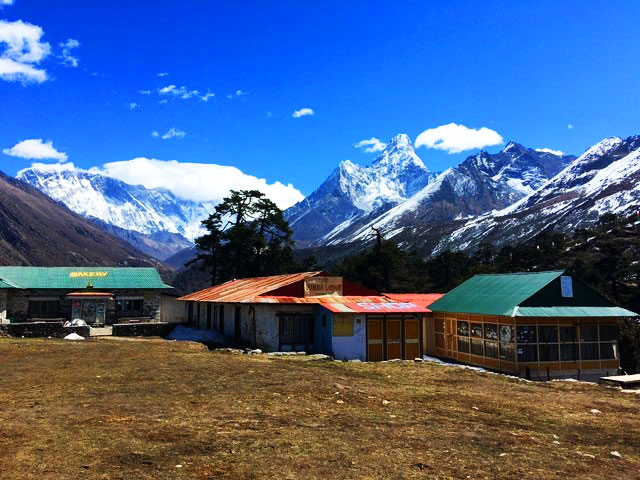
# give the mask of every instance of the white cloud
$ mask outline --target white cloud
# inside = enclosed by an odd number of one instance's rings
[[[451,123],[426,130],[417,137],[415,143],[416,148],[422,146],[446,151],[450,154],[458,153],[469,150],[482,148],[486,146],[491,146],[503,143],[503,138],[495,131],[485,127],[478,129],[474,129],[461,125]]]
[[[299,109],[293,112],[292,117],[295,118],[299,118],[305,116],[311,116],[315,113],[313,109],[307,107]]]
[[[157,76],[163,78],[161,77],[165,77],[169,75],[169,73],[165,72],[159,72],[161,73],[157,73]]]
[[[195,96],[199,96],[199,90],[188,90],[185,86],[178,87],[172,84],[157,90],[160,95],[165,95],[172,96],[175,98],[187,99],[191,98]]]
[[[569,125],[568,123],[567,128],[571,130],[572,129],[574,129],[574,125],[570,124]]]
[[[538,151],[536,152],[549,153],[558,156],[564,156],[564,152],[563,152],[559,150],[554,150],[547,148],[539,148],[534,150]]]
[[[291,184],[284,184],[278,181],[269,184],[266,179],[247,174],[235,167],[214,164],[181,162],[175,160],[165,161],[140,157],[125,161],[110,162],[100,167],[93,167],[89,171],[106,175],[131,184],[141,184],[147,188],[166,188],[180,198],[187,200],[220,202],[233,189],[256,189],[261,191],[281,208],[285,209],[304,199],[304,195]],[[63,169],[75,169],[72,163],[57,165],[49,165],[33,164],[33,168],[59,171]]]
[[[247,95],[247,92],[241,91],[243,90],[238,89],[235,93],[231,94],[227,94],[226,97],[228,99],[232,99],[232,98],[244,95]]]
[[[138,93],[142,95],[149,95],[151,94],[151,90],[139,90]]]
[[[41,139],[27,139],[20,142],[9,149],[7,148],[3,149],[3,153],[10,156],[18,157],[28,159],[54,159],[60,161],[64,161],[68,158],[66,153],[60,152],[55,149],[52,144],[52,141],[45,142]]]
[[[353,145],[357,148],[364,148],[366,152],[371,153],[381,151],[385,149],[387,145],[375,137],[373,137],[367,140],[363,140]]]
[[[186,134],[187,133],[179,129],[172,127],[164,134],[159,138],[161,138],[165,140],[167,139],[176,138],[181,138],[185,137]],[[153,137],[159,137],[160,135],[157,131],[153,131],[152,134]]]
[[[20,81],[24,83],[33,82],[41,83],[47,80],[46,70],[38,69],[34,66],[50,54],[50,47],[48,43],[40,41],[44,32],[41,27],[20,21],[10,22],[0,20],[0,78],[7,81]]]
[[[59,47],[63,49],[60,57],[62,60],[62,64],[68,67],[78,67],[79,59],[71,54],[71,50],[77,48],[81,44],[77,40],[69,38],[64,42],[59,43]]]
[[[0,8],[2,8],[2,6],[11,5],[13,4],[13,0],[0,0]]]
[[[140,107],[140,105],[134,102],[132,102],[128,104],[129,109],[132,110],[136,109]]]
[[[209,91],[207,93],[200,97],[202,101],[207,102],[208,102],[209,99],[215,97],[215,94]]]

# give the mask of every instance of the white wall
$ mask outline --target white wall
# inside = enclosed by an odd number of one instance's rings
[[[7,318],[7,311],[6,313],[7,305],[7,294],[6,290],[0,290],[0,324],[4,323],[8,323]]]
[[[337,360],[347,360],[358,359],[362,361],[366,361],[366,316],[363,314],[353,315],[353,326],[354,336],[332,336],[332,348],[334,355]]]
[[[187,321],[187,302],[182,301],[178,301],[175,297],[167,295],[161,295],[161,312],[160,321],[170,323],[181,323]]]

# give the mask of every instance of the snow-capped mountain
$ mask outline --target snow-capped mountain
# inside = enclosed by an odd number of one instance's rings
[[[463,224],[452,229],[451,234],[441,238],[435,248],[435,253],[448,248],[471,249],[488,240],[496,245],[525,241],[546,230],[551,231],[569,232],[592,225],[605,213],[626,214],[637,213],[640,207],[640,136],[633,136],[624,140],[618,137],[607,138],[590,148],[552,179],[524,198],[509,207],[470,219]]]
[[[147,189],[140,185],[130,185],[121,181],[101,174],[63,165],[56,168],[45,168],[31,167],[18,172],[17,178],[38,189],[52,198],[64,204],[73,211],[87,217],[92,217],[117,227],[146,234],[152,234],[160,231],[177,233],[192,241],[201,231],[200,222],[214,209],[212,205],[178,199],[166,189]]]
[[[439,231],[444,223],[507,207],[539,188],[576,157],[529,149],[511,141],[502,152],[491,154],[483,151],[469,157],[458,166],[437,174],[430,173],[416,154],[407,135],[399,135],[392,140],[386,150],[368,167],[359,167],[344,161],[312,195],[287,211],[298,246],[324,246],[367,241],[372,235],[372,227],[381,230],[388,239],[398,235],[419,239],[422,231],[433,229]]]
[[[369,166],[363,167],[348,160],[340,163],[323,184],[305,199],[287,210],[285,215],[294,231],[294,237],[299,247],[322,243],[321,239],[331,232],[337,232],[361,223],[364,219],[375,216],[404,201],[419,191],[435,178],[415,152],[412,143],[407,135],[401,134],[393,138],[384,150]]]

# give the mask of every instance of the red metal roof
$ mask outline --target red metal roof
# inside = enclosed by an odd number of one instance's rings
[[[345,302],[341,304],[335,303],[330,303],[322,304],[323,307],[335,313],[365,313],[369,314],[384,313],[430,313],[429,309],[411,302],[394,302],[384,297],[384,301],[372,302]]]
[[[401,302],[410,302],[423,307],[427,307],[443,296],[445,294],[437,293],[421,294],[415,293],[401,294],[387,293],[383,293],[384,296],[396,301]]]
[[[259,297],[266,293],[305,279],[311,277],[320,275],[326,273],[321,271],[272,276],[251,278],[233,280],[219,285],[178,298],[181,300],[208,302],[251,303],[279,303],[275,301],[265,301]],[[297,303],[295,302],[279,302],[282,303]]]

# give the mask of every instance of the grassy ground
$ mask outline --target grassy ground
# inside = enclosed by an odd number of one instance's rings
[[[398,363],[370,364],[304,361],[300,359],[215,354],[196,344],[150,340],[130,341],[103,339],[79,342],[39,339],[0,339],[0,478],[5,479],[32,478],[45,479],[107,478],[112,479],[250,478],[593,478],[640,479],[640,397],[592,385],[559,382],[531,383],[431,364]],[[616,449],[623,458],[609,455]]]

